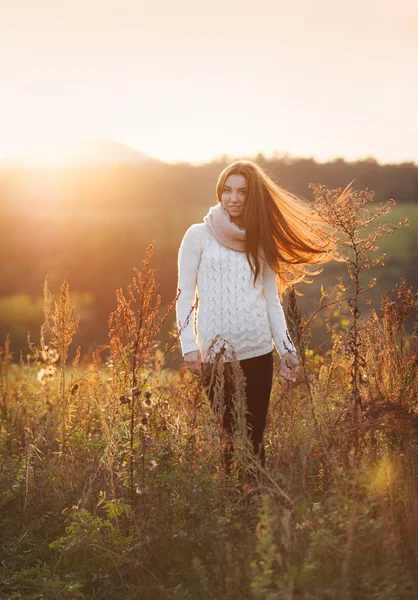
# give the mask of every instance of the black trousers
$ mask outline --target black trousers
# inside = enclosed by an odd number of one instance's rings
[[[238,361],[245,379],[244,390],[247,411],[246,416],[247,433],[252,443],[254,454],[258,456],[261,464],[265,466],[265,452],[263,439],[273,379],[273,351],[263,355]],[[228,361],[223,363],[223,368],[222,386],[219,385],[219,379],[216,375],[217,363],[206,362],[202,364],[202,378],[205,391],[210,401],[213,411],[218,410],[216,405],[220,401],[223,411],[220,424],[225,435],[223,458],[226,471],[230,470],[233,451],[232,434],[235,423],[234,398],[236,390],[236,382],[233,369]],[[222,396],[219,400],[220,389]]]

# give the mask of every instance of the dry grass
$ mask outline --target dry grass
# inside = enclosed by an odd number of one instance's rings
[[[45,321],[38,346],[30,340],[28,355],[14,361],[9,338],[0,349],[0,452],[2,520],[1,598],[197,599],[409,599],[417,597],[418,519],[417,471],[418,467],[417,365],[418,361],[417,297],[402,279],[394,291],[383,294],[380,309],[361,316],[357,298],[374,285],[360,286],[360,272],[370,266],[377,239],[397,227],[371,227],[393,204],[370,210],[371,193],[316,187],[316,207],[338,237],[352,283],[349,289],[340,284],[331,292],[322,289],[319,309],[307,316],[300,312],[295,291],[290,294],[287,319],[302,362],[295,384],[275,377],[266,433],[266,469],[253,458],[245,431],[245,403],[237,364],[236,393],[238,424],[234,437],[234,468],[229,476],[222,469],[222,440],[217,419],[210,409],[199,377],[166,368],[163,359],[178,347],[178,333],[173,329],[169,345],[161,349],[158,340],[161,325],[172,316],[176,299],[163,311],[151,263],[152,245],[126,292],[117,290],[116,307],[109,319],[109,344],[95,349],[89,361],[77,351],[68,376],[68,352],[79,323],[69,303],[69,285],[64,281],[57,304],[45,284]],[[321,313],[326,319],[330,342],[322,349],[310,347],[311,332]],[[221,398],[223,381],[221,368],[216,383]],[[242,473],[252,473],[254,484],[248,485]]]

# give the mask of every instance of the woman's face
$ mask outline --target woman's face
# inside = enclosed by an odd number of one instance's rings
[[[243,217],[244,213],[244,207],[247,189],[246,186],[246,178],[240,174],[232,174],[227,177],[221,197],[221,201],[223,206],[229,215],[232,222],[241,228],[244,223]]]

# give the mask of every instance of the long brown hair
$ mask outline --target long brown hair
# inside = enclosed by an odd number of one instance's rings
[[[239,160],[227,166],[220,174],[216,186],[217,199],[220,203],[225,183],[229,175],[238,174],[245,176],[247,184],[246,197],[244,207],[244,226],[246,230],[245,252],[253,274],[255,283],[261,269],[260,258],[264,258],[277,275],[279,293],[281,299],[285,289],[300,281],[310,282],[305,277],[319,274],[323,269],[313,271],[308,269],[308,265],[325,263],[331,260],[341,260],[336,252],[335,239],[327,228],[327,224],[316,214],[311,204],[305,199],[298,197],[277,185],[259,165],[249,160]]]

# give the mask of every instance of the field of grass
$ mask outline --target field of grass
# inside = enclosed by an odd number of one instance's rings
[[[390,258],[401,260],[416,260],[418,253],[418,206],[411,204],[396,205],[387,216],[382,218],[382,222],[396,223],[401,221],[406,217],[409,221],[409,225],[398,230],[384,238],[379,245],[381,251],[387,253]]]
[[[117,308],[109,317],[110,348],[97,348],[90,359],[82,361],[76,351],[72,365],[67,358],[78,326],[68,299],[68,286],[63,285],[56,303],[45,290],[45,317],[39,345],[31,345],[21,363],[12,360],[8,339],[0,349],[0,484],[1,520],[0,599],[57,600],[90,599],[107,600],[276,600],[414,600],[418,594],[418,295],[400,281],[394,299],[383,293],[380,309],[356,321],[356,303],[336,302],[326,312],[327,343],[318,348],[311,345],[311,332],[320,316],[301,313],[296,295],[290,293],[287,322],[301,359],[295,384],[280,378],[276,366],[266,431],[266,465],[263,469],[252,453],[245,427],[245,398],[236,393],[237,426],[234,436],[233,472],[225,474],[221,461],[223,442],[216,415],[212,414],[200,377],[185,371],[167,368],[167,358],[179,342],[176,333],[165,349],[157,344],[165,317],[157,302],[154,277],[146,261],[130,291],[119,295]],[[406,326],[412,322],[412,335],[406,335]],[[216,385],[224,385],[220,374]]]

